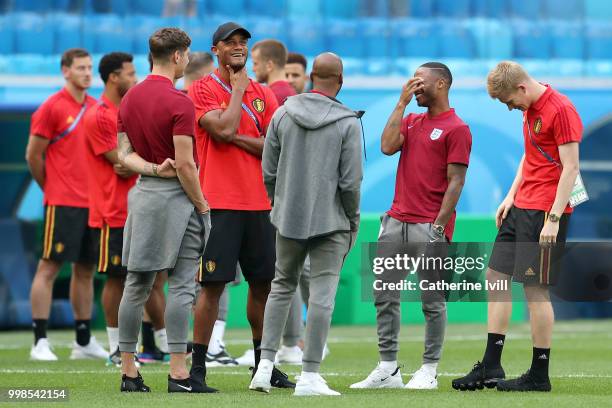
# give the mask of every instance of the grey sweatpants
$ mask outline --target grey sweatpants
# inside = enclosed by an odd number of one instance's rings
[[[182,353],[186,352],[188,333],[188,322],[195,294],[193,283],[199,267],[199,261],[204,245],[204,228],[201,217],[194,211],[189,220],[180,248],[174,268],[168,271],[168,289],[165,317],[169,353]],[[143,315],[144,305],[148,298],[156,276],[157,272],[128,272],[123,294],[119,309],[119,349],[123,352],[136,352],[136,346]]]
[[[299,279],[298,288],[292,300],[287,321],[283,335],[283,346],[292,347],[297,345],[299,340],[302,336],[302,331],[304,327],[303,320],[303,304],[308,305],[309,293],[310,269],[310,259],[308,255],[305,260],[302,272]]]
[[[377,327],[379,351],[381,361],[396,361],[399,348],[398,341],[401,321],[400,308],[400,291],[374,291],[374,296],[377,315]],[[412,252],[411,256],[419,256],[424,252],[428,242],[431,224],[427,223],[417,224],[403,223],[386,214],[383,216],[378,243],[407,243]],[[422,299],[422,310],[426,320],[423,363],[433,363],[438,362],[441,356],[447,320],[445,301]],[[407,272],[393,278],[395,282],[407,277]]]
[[[352,243],[350,232],[337,232],[332,234],[303,241],[286,238],[276,233],[276,270],[270,293],[265,307],[263,335],[261,346],[261,358],[274,361],[282,333],[287,320],[290,304],[295,294],[306,256],[310,255],[310,291],[305,336],[305,346],[303,360],[303,371],[318,373],[330,325],[341,268]]]

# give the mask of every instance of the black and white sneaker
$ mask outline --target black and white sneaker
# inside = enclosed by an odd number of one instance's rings
[[[192,386],[189,378],[183,379],[174,379],[168,374],[168,393],[192,393]]]
[[[119,350],[119,348],[117,348],[113,353],[109,355],[106,365],[109,366],[114,365],[117,367],[121,367],[121,354]]]
[[[190,375],[189,382],[191,386],[191,393],[215,393],[219,391],[214,388],[207,386],[206,381],[206,368],[199,366],[192,366],[190,371]]]
[[[499,381],[505,379],[505,372],[501,366],[492,368],[487,367],[479,361],[474,366],[470,373],[463,377],[452,380],[452,387],[457,390],[466,391],[482,390],[484,387],[493,388],[497,385]]]
[[[277,388],[283,388],[294,389],[297,385],[288,379],[288,375],[278,369],[275,366],[272,371],[270,382],[271,386]],[[250,367],[249,370],[251,373],[251,378],[253,378],[255,374],[255,370],[254,367]]]
[[[143,378],[139,372],[137,378],[128,377],[127,375],[123,374],[120,388],[121,392],[150,392],[150,387],[144,384]]]
[[[534,376],[529,370],[518,378],[507,380],[502,380],[497,383],[497,391],[503,391],[530,392],[528,391],[546,392],[550,392],[552,387],[549,378],[541,379]]]
[[[216,354],[206,353],[206,363],[207,367],[229,367],[238,366],[238,362],[230,355],[227,352],[225,348],[222,348],[220,352]]]

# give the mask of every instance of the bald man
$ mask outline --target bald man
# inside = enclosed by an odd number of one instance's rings
[[[361,151],[361,129],[357,114],[335,98],[342,86],[342,61],[334,54],[327,53],[319,55],[314,63],[311,76],[313,91],[289,98],[276,112],[268,129],[262,160],[264,183],[273,206],[271,217],[276,230],[276,271],[265,309],[260,365],[249,389],[269,393],[271,373],[292,298],[295,293],[306,255],[311,259],[310,292],[302,370],[294,392],[295,396],[328,395],[341,395],[328,387],[319,370],[331,320],[340,271],[344,260],[355,240],[359,224],[359,205],[362,174]]]

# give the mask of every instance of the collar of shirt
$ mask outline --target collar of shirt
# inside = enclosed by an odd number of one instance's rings
[[[540,96],[536,102],[531,105],[529,109],[531,110],[532,109],[538,111],[542,109],[545,105],[549,98],[552,93],[552,89],[549,84],[543,84],[546,88],[546,89],[544,93]]]
[[[100,99],[103,104],[110,108],[114,110],[118,110],[118,106],[113,103],[109,98],[107,98],[105,94],[102,94],[102,95]]]
[[[332,96],[326,94],[318,90],[314,89],[313,89],[309,92],[312,93],[313,93],[321,95],[326,97],[336,102],[341,104],[341,102],[339,100]]]
[[[173,82],[168,78],[164,76],[160,75],[153,74],[149,74],[146,78],[146,80],[162,81],[166,81],[172,86],[174,86]]]
[[[225,84],[231,91],[232,87],[232,86],[224,81],[218,69],[218,67],[214,72],[215,74],[223,84]],[[249,84],[246,89],[245,92],[245,93],[249,93],[254,92],[253,84],[253,80],[250,78],[249,79]]]
[[[455,111],[454,108],[451,108],[447,111],[446,111],[434,116],[431,116],[428,111],[426,115],[429,120],[437,120],[444,119],[450,116],[454,115]]]

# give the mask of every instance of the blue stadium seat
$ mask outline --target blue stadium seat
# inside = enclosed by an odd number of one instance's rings
[[[587,59],[612,59],[612,24],[606,21],[591,21],[587,23],[586,30],[587,54]]]
[[[247,0],[208,0],[207,2],[208,10],[211,14],[216,15],[221,15],[232,16],[232,18],[237,18],[241,17],[246,16],[247,12]]]
[[[55,33],[55,41],[54,52],[57,54],[61,54],[65,49],[76,47],[83,47],[82,24],[82,19],[78,15],[63,13],[57,13],[49,16],[56,28]]]
[[[152,33],[160,28],[175,24],[178,19],[167,19],[159,17],[140,15],[129,15],[121,22],[125,27],[129,27],[123,35],[127,37],[125,42],[130,41],[130,44],[125,45],[131,47],[133,53],[138,54],[143,54],[147,55],[149,52],[148,40]]]
[[[51,22],[41,15],[33,13],[14,13],[12,17],[15,29],[15,33],[16,53],[49,54],[53,52],[53,35],[55,27]]]
[[[164,7],[164,0],[131,0],[131,12],[135,14],[151,15],[152,16],[161,17],[163,13]]]
[[[392,53],[392,57],[421,57],[434,58],[439,55],[439,45],[438,36],[434,34],[432,23],[428,20],[406,19],[391,20],[391,31],[393,34],[391,38]]]
[[[287,0],[268,0],[264,1],[258,0],[247,0],[246,3],[247,11],[249,15],[262,15],[268,17],[284,17],[287,12]]]
[[[544,0],[544,8],[547,18],[551,19],[574,20],[582,19],[584,16],[584,0],[565,0],[561,3],[557,0]]]
[[[470,0],[437,0],[435,10],[436,14],[440,17],[459,18],[465,18],[470,16],[471,12],[471,4]]]
[[[492,19],[475,18],[466,21],[466,27],[472,34],[475,43],[476,57],[487,59],[508,59],[512,57],[513,53],[513,43],[512,32],[509,26],[500,20]]]
[[[434,0],[418,0],[414,1],[410,1],[409,5],[410,5],[409,17],[416,18],[422,17],[427,18],[433,17],[435,15],[434,8]]]
[[[20,0],[13,2],[13,10],[16,12],[28,12],[43,13],[47,12],[51,10],[52,4],[52,0]]]
[[[248,29],[252,36],[251,40],[249,41],[251,45],[258,41],[271,38],[280,41],[288,47],[287,25],[283,19],[263,17],[252,17],[247,20],[245,27]]]
[[[514,48],[514,57],[521,58],[549,59],[551,53],[550,34],[547,27],[541,22],[538,24],[534,24],[530,21],[522,20],[515,20],[511,23],[514,34],[513,42]]]
[[[14,27],[13,22],[10,15],[0,15],[0,54],[10,54],[14,52]]]
[[[333,1],[324,1],[322,4],[322,12],[324,17],[331,18],[338,18],[353,19],[357,17],[359,13],[359,0],[335,0]]]
[[[84,29],[83,34],[83,43],[88,50],[93,53],[100,54],[116,51],[133,52],[131,32],[138,29],[136,28],[140,26],[128,25],[128,27],[132,27],[129,31],[125,29],[125,21],[120,17],[113,15],[90,15],[84,17],[83,24]]]
[[[434,31],[438,37],[439,43],[440,56],[446,58],[465,58],[469,59],[475,57],[475,43],[470,31],[463,26],[462,23],[458,23],[452,20],[441,20],[436,23]]]
[[[110,0],[110,7],[112,11],[112,13],[120,16],[124,16],[129,14],[132,12],[131,3],[123,0]]]
[[[583,59],[585,55],[584,44],[584,28],[581,22],[558,21],[550,21],[549,24],[551,36],[552,56],[554,58]]]
[[[362,41],[363,42],[366,56],[370,59],[388,58],[391,54],[391,28],[387,19],[378,18],[360,19],[360,30],[363,36]]]
[[[506,17],[508,13],[507,2],[506,0],[472,0],[472,9],[471,14],[475,17],[486,17],[500,19]]]
[[[324,27],[322,23],[315,20],[303,19],[292,19],[288,22],[289,42],[289,49],[294,52],[298,52],[310,57],[315,56],[324,51],[325,51]]]
[[[585,16],[586,19],[602,20],[606,20],[608,21],[612,20],[612,2],[608,0],[584,0]]]
[[[360,2],[359,11],[359,15],[366,17],[388,17],[390,13],[389,0],[364,0]]]
[[[528,19],[534,21],[540,20],[543,16],[542,9],[542,0],[509,0],[509,9],[510,17]]]
[[[322,0],[312,0],[308,1],[298,0],[287,0],[287,15],[289,18],[304,19],[317,19],[321,17],[321,4]]]
[[[365,53],[363,40],[362,42],[358,24],[358,20],[350,20],[328,19],[325,24],[326,49],[337,54],[342,58],[348,57],[359,58],[363,58]]]

